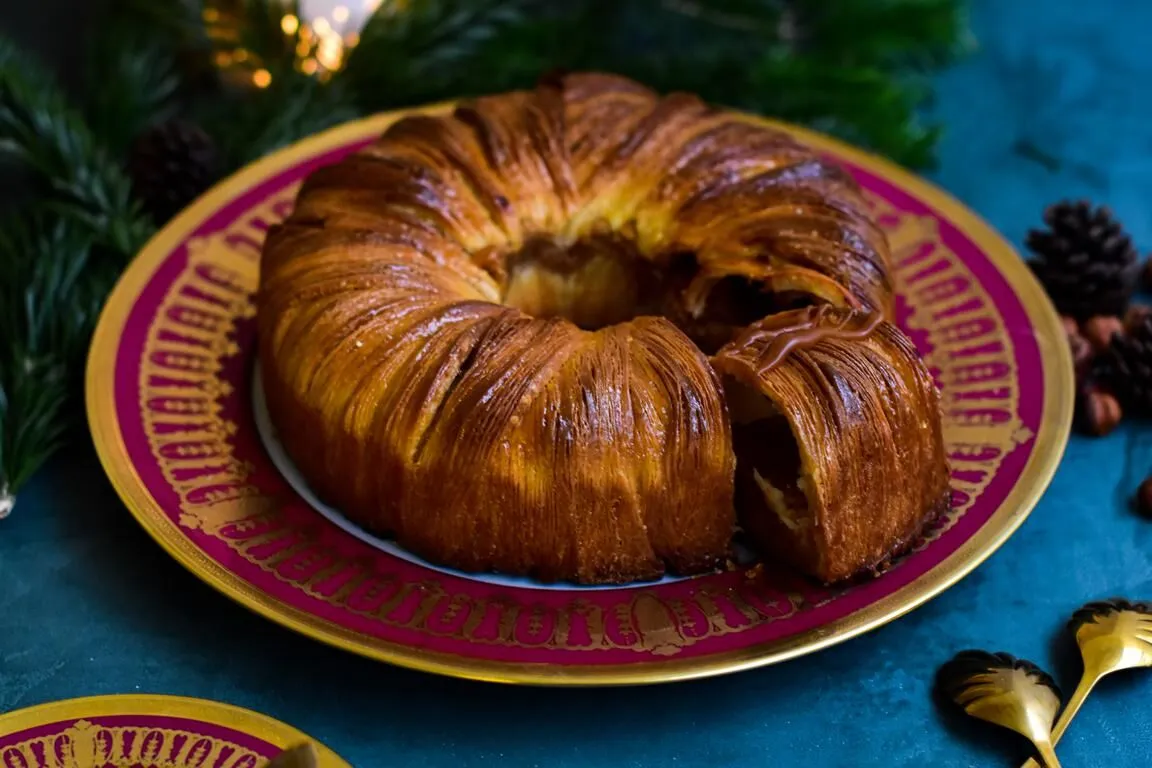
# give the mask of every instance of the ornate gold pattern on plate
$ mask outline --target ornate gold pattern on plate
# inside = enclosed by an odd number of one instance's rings
[[[694,580],[676,593],[657,587],[561,593],[559,599],[512,598],[498,590],[478,594],[462,579],[426,569],[417,578],[384,571],[364,552],[334,546],[319,515],[312,516],[280,478],[267,478],[235,445],[252,427],[235,419],[250,360],[241,354],[250,340],[260,244],[265,230],[289,211],[298,185],[280,187],[221,230],[200,234],[197,227],[226,204],[276,173],[376,134],[397,116],[382,116],[336,129],[271,157],[224,183],[158,235],[119,286],[101,322],[89,364],[89,407],[94,436],[109,473],[141,522],[177,558],[224,592],[276,620],[337,645],[405,665],[465,676],[521,682],[583,684],[652,682],[713,674],[780,660],[820,648],[890,620],[943,590],[987,556],[1019,525],[1046,485],[1063,449],[1071,414],[1071,367],[1056,314],[1010,248],[962,207],[914,177],[850,148],[800,130],[804,138],[930,204],[936,215],[899,208],[879,194],[870,194],[879,219],[892,241],[904,325],[916,340],[944,391],[945,432],[953,465],[954,507],[915,546],[923,551],[965,518],[1019,447],[1029,456],[997,510],[948,557],[900,588],[816,627],[764,641],[760,632],[797,614],[834,604],[852,590],[830,591],[787,579],[763,578],[759,569]],[[141,480],[125,447],[113,394],[118,344],[130,311],[155,270],[183,242],[188,258],[168,287],[147,330],[139,367],[138,404],[150,453],[178,500],[179,513],[168,515]],[[940,231],[941,217],[981,248],[1019,301],[1028,325],[1011,328],[981,280]],[[359,619],[345,624],[299,609],[239,576],[190,540],[191,535],[207,535],[240,561],[328,610]],[[1041,349],[1043,398],[1031,427],[1021,419],[1022,391],[1015,339],[1022,333]],[[570,654],[557,662],[501,661],[437,648],[438,639],[469,646]],[[384,630],[414,633],[429,640],[408,647],[375,633]],[[688,658],[693,653],[721,639],[724,649]],[[603,663],[608,657],[649,663]],[[600,663],[572,661],[573,652]]]
[[[211,768],[258,768],[280,750],[310,739],[297,730],[258,713],[208,701],[176,697],[139,695],[98,697],[63,701],[0,715],[0,768]],[[319,768],[350,768],[327,748],[318,746]]]
[[[953,507],[933,525],[916,547],[920,550],[953,526],[965,514],[995,476],[1003,460],[1012,450],[1035,437],[1018,416],[1020,386],[1012,335],[984,286],[961,259],[943,242],[936,217],[914,215],[899,210],[874,193],[869,195],[873,210],[885,230],[892,247],[895,285],[903,303],[909,307],[904,328],[929,339],[924,361],[935,374],[943,395],[944,437],[952,467]]]
[[[232,742],[188,730],[159,728],[97,726],[86,720],[79,720],[63,732],[31,739],[5,748],[1,757],[5,768],[103,768],[107,765],[128,768],[141,765],[158,768],[254,768],[263,762],[259,755]]]

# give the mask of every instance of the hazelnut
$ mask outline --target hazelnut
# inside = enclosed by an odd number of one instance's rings
[[[1116,396],[1095,387],[1085,387],[1078,393],[1075,418],[1080,432],[1099,437],[1105,436],[1114,430],[1122,418],[1122,410]]]
[[[1099,352],[1108,348],[1114,335],[1123,333],[1123,325],[1118,317],[1112,316],[1094,316],[1084,323],[1082,333],[1095,351]]]
[[[1152,517],[1152,476],[1144,479],[1138,488],[1135,499],[1136,507],[1141,514],[1147,517]]]
[[[1152,306],[1134,304],[1130,307],[1125,315],[1124,322],[1124,329],[1125,333],[1129,333],[1136,327],[1145,321],[1145,319],[1152,315]]]
[[[1068,335],[1068,342],[1071,350],[1074,369],[1078,380],[1088,372],[1095,357],[1096,353],[1089,342],[1082,336],[1078,334]]]
[[[1061,315],[1061,320],[1066,332],[1069,336],[1078,335],[1080,331],[1079,323],[1074,316],[1067,315]]]

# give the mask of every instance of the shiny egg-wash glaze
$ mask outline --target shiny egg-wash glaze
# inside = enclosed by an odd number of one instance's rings
[[[730,341],[749,323],[791,306],[824,303],[883,327],[883,339],[903,336],[887,322],[892,306],[887,244],[849,176],[785,134],[679,93],[662,98],[629,80],[605,75],[571,75],[544,82],[535,90],[475,99],[446,116],[406,117],[366,149],[309,177],[287,222],[270,233],[263,254],[258,315],[261,363],[270,412],[289,453],[318,493],[358,522],[435,561],[466,570],[488,570],[589,583],[619,582],[707,570],[724,562],[736,522],[733,497],[736,460],[722,384],[706,353]],[[859,392],[802,391],[807,408],[834,407],[827,397],[868,397],[869,382],[919,386],[896,368],[922,367],[907,340],[849,360]],[[935,426],[905,437],[908,442],[939,440],[938,413],[925,411],[920,421]],[[884,412],[885,395],[879,413],[891,430],[921,428]],[[799,405],[760,388],[785,414]],[[871,566],[872,546],[856,552],[858,569]],[[815,562],[803,566],[822,579],[830,575]],[[904,460],[943,453],[901,451]],[[944,471],[904,464],[907,473]],[[863,462],[843,449],[834,458]],[[817,483],[833,471],[813,471]],[[740,357],[730,348],[717,360]]]

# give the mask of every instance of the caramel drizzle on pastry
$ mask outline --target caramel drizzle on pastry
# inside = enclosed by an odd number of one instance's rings
[[[759,350],[756,362],[757,373],[762,374],[775,368],[794,350],[810,348],[827,340],[849,341],[867,339],[884,320],[878,313],[858,312],[833,312],[833,308],[827,305],[820,305],[796,311],[776,314],[762,319],[741,333],[734,343],[736,347]]]

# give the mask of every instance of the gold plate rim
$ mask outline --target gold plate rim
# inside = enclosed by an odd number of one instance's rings
[[[0,737],[55,722],[112,716],[157,716],[181,718],[226,728],[243,733],[283,749],[304,742],[314,745],[321,768],[352,768],[349,764],[325,745],[298,729],[272,717],[246,708],[211,700],[180,696],[153,694],[115,694],[65,699],[31,706],[0,714]]]
[[[787,638],[701,658],[600,666],[563,666],[473,659],[399,645],[340,627],[291,607],[237,577],[193,547],[156,505],[131,464],[120,431],[109,374],[114,371],[116,349],[134,299],[163,259],[209,215],[261,181],[292,166],[299,158],[314,156],[383,131],[386,126],[408,114],[441,112],[453,106],[454,101],[375,115],[340,125],[280,150],[240,170],[212,188],[155,235],[125,271],[104,307],[91,345],[86,375],[87,419],[101,463],[126,506],[145,530],[178,562],[202,580],[245,607],[292,630],[341,649],[410,669],[476,680],[544,686],[609,686],[665,683],[721,675],[778,663],[835,645],[889,623],[947,590],[992,555],[1022,524],[1046,490],[1060,462],[1071,430],[1074,395],[1074,374],[1068,345],[1054,343],[1042,358],[1045,398],[1033,449],[1014,487],[984,525],[952,554],[916,580],[856,612]],[[755,116],[749,117],[792,133],[816,148],[828,151],[878,175],[932,207],[980,247],[1018,298],[1036,334],[1048,332],[1062,339],[1063,325],[1046,294],[1010,244],[980,217],[943,190],[890,161],[809,129]]]

